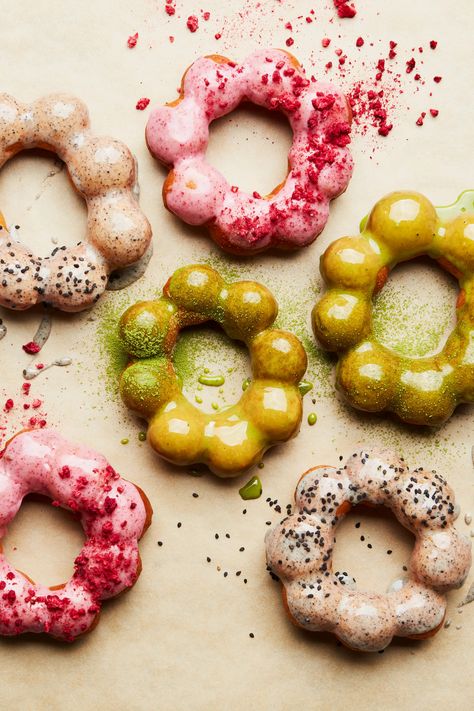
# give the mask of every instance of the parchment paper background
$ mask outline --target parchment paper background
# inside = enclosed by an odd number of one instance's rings
[[[335,396],[322,368],[313,364],[314,392],[305,398],[305,410],[318,412],[318,424],[310,428],[304,419],[300,437],[265,456],[262,499],[244,504],[236,492],[249,477],[223,483],[209,475],[197,479],[160,461],[136,436],[141,427],[111,392],[96,336],[103,309],[125,297],[108,291],[99,309],[76,316],[54,315],[53,332],[40,357],[45,362],[68,352],[75,360],[70,368],[50,370],[33,383],[32,393],[43,400],[48,422],[68,437],[100,449],[120,471],[145,489],[155,509],[154,521],[141,546],[144,569],[134,590],[104,606],[100,623],[94,632],[70,647],[39,638],[0,640],[0,709],[196,710],[233,709],[384,709],[473,708],[472,637],[474,630],[474,605],[455,609],[469,587],[448,596],[451,626],[427,642],[395,642],[383,655],[356,655],[337,646],[334,639],[295,630],[284,614],[278,585],[265,572],[263,538],[269,521],[279,520],[265,499],[290,502],[299,474],[316,463],[335,463],[358,446],[391,445],[403,453],[410,464],[437,468],[448,477],[462,506],[459,528],[469,534],[463,515],[473,509],[473,408],[460,408],[447,426],[433,433],[403,427],[386,418],[369,418],[348,410]],[[239,61],[258,45],[281,46],[291,33],[296,38],[292,51],[315,74],[323,35],[354,54],[356,36],[365,36],[367,58],[384,56],[390,39],[396,39],[405,54],[434,38],[441,42],[435,53],[425,54],[423,74],[444,76],[433,100],[441,114],[421,129],[414,124],[418,113],[430,106],[426,90],[398,101],[394,131],[388,139],[354,136],[355,174],[347,192],[333,205],[326,231],[313,246],[292,256],[265,255],[245,264],[231,259],[232,268],[264,281],[284,303],[295,302],[292,317],[310,341],[309,312],[320,286],[318,260],[327,243],[344,234],[356,234],[359,220],[383,193],[404,187],[424,191],[437,205],[453,201],[461,190],[473,186],[472,30],[474,9],[471,1],[407,0],[388,2],[357,0],[358,18],[339,23],[326,3],[264,1],[248,22],[254,2],[176,0],[178,18],[167,19],[161,1],[143,0],[14,0],[0,0],[0,88],[26,101],[58,89],[76,94],[87,102],[95,131],[123,139],[139,158],[142,205],[154,228],[155,252],[146,276],[130,290],[129,299],[155,293],[177,266],[218,255],[205,234],[189,229],[164,210],[160,195],[164,172],[148,154],[143,137],[148,112],[135,111],[136,100],[147,95],[154,104],[173,99],[184,68],[200,55],[218,51]],[[20,224],[22,237],[47,253],[53,234],[69,244],[79,239],[84,227],[84,208],[67,183],[64,171],[47,177],[56,167],[52,158],[20,156],[0,174],[0,206],[10,223]],[[215,126],[210,152],[213,161],[242,188],[269,190],[283,178],[290,133],[283,121],[244,109]],[[52,585],[69,577],[82,538],[68,517],[39,504],[25,504],[4,543],[11,561],[34,577]],[[388,518],[365,516],[359,531],[352,516],[339,533],[336,566],[354,573],[360,586],[383,590],[400,571],[411,549],[411,538]],[[21,425],[21,369],[31,361],[20,349],[34,334],[41,311],[17,315],[1,312],[9,333],[0,345],[0,397],[13,397],[19,403],[8,419],[8,435]],[[416,265],[413,272],[400,270],[400,290],[416,279],[421,299],[454,299],[454,286],[434,269]],[[286,31],[283,22],[307,14],[313,6],[319,19],[296,34]],[[192,35],[186,30],[185,17],[202,9],[211,11],[211,20]],[[126,49],[127,37],[138,30],[140,37],[135,50]],[[222,41],[213,40],[228,17]],[[384,40],[371,49],[371,37]]]

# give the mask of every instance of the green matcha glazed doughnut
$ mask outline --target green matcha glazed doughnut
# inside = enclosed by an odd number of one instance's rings
[[[449,207],[435,208],[427,198],[414,192],[393,192],[379,201],[363,224],[361,234],[356,237],[344,237],[332,243],[321,257],[321,272],[329,289],[313,309],[312,317],[314,333],[324,348],[339,354],[336,385],[353,407],[370,412],[392,411],[406,423],[437,426],[446,421],[460,402],[474,403],[474,191],[466,191]],[[391,269],[399,263],[425,254],[435,260],[458,280],[460,291],[456,305],[457,322],[443,349],[435,355],[418,358],[400,356],[377,342],[372,329],[372,298],[384,285]]]
[[[302,399],[298,386],[306,370],[307,355],[300,341],[290,333],[272,328],[278,309],[275,299],[263,285],[249,281],[228,283],[212,268],[201,264],[179,268],[166,283],[161,299],[136,303],[122,315],[119,327],[120,338],[131,360],[120,379],[120,391],[123,400],[128,407],[149,421],[147,438],[154,450],[170,462],[181,465],[204,463],[216,474],[223,477],[236,476],[259,460],[270,446],[287,441],[298,433],[302,415]],[[238,403],[219,412],[210,414],[200,411],[184,397],[172,360],[174,347],[181,329],[211,321],[219,323],[229,338],[245,342],[249,350],[253,377]]]

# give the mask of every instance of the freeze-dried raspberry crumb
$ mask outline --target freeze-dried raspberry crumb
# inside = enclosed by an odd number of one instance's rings
[[[190,32],[195,33],[197,30],[199,26],[199,22],[197,16],[193,15],[189,16],[186,23],[187,27],[190,31]]]
[[[382,123],[379,127],[378,130],[379,135],[383,136],[384,137],[388,136],[388,135],[393,128],[393,124]]]
[[[434,50],[435,49],[436,49],[438,42],[434,40],[431,40],[430,43],[430,48]]]
[[[412,72],[415,67],[416,63],[414,58],[412,58],[406,62],[406,73],[409,74]]]
[[[127,42],[128,47],[131,49],[135,47],[137,43],[139,35],[138,32],[133,35],[129,36]]]
[[[41,346],[37,343],[33,341],[30,341],[22,346],[22,348],[26,353],[31,354],[36,354],[41,350]]]
[[[312,18],[308,16],[305,18],[307,23],[309,24],[313,22]]]
[[[286,22],[285,27],[287,29],[291,31],[292,31],[293,28],[291,22]]]
[[[4,410],[8,412],[9,411],[14,407],[14,401],[10,398],[8,398],[5,403],[4,408]]]
[[[211,14],[209,11],[205,11],[202,16],[204,21],[209,21]]]
[[[38,409],[41,405],[42,403],[40,399],[34,399],[31,405],[32,405],[33,409]]]
[[[141,111],[145,109],[146,109],[150,102],[149,98],[144,97],[139,100],[136,105],[136,109]]]
[[[436,83],[440,83],[442,81],[442,77],[440,76],[435,76],[434,78],[434,82]]]
[[[329,47],[330,43],[331,43],[331,39],[330,39],[326,37],[324,38],[323,38],[321,43],[323,48],[325,48]]]
[[[27,382],[22,384],[22,392],[26,395],[28,395],[30,391],[31,387],[31,383],[30,383]]]
[[[439,114],[439,110],[435,109],[430,109],[430,113],[432,117],[436,118]]]
[[[215,35],[215,39],[217,40],[221,39],[222,36],[221,33],[216,33]]]
[[[175,37],[173,36],[169,36],[169,41],[170,43],[174,43],[175,39]]]
[[[291,46],[294,44],[294,39],[290,37],[286,41],[286,46],[290,47]]]
[[[426,112],[422,112],[418,119],[417,118],[416,125],[419,126],[423,126],[424,124],[424,119],[426,116]]]
[[[175,7],[170,4],[168,4],[165,6],[165,10],[166,12],[169,16],[173,16],[174,15],[176,11]]]
[[[364,44],[364,39],[362,37],[358,37],[356,41],[356,47],[362,47]]]
[[[340,18],[352,18],[356,15],[356,11],[355,7],[347,2],[347,0],[333,0],[337,13]]]

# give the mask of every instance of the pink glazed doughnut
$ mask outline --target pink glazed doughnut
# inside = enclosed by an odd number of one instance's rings
[[[0,634],[8,636],[18,635],[25,632],[46,633],[58,639],[71,642],[97,624],[102,600],[114,597],[135,583],[141,571],[138,541],[150,523],[152,514],[151,505],[142,491],[133,484],[121,478],[101,455],[83,446],[71,444],[52,430],[33,430],[20,433],[10,440],[0,456],[0,539],[16,515],[25,496],[31,493],[47,496],[53,504],[74,512],[84,528],[86,542],[74,563],[76,571],[67,583],[49,588],[35,583],[7,562],[0,547]]]
[[[274,247],[281,249],[294,249],[310,244],[324,228],[329,214],[329,202],[346,189],[352,173],[352,159],[347,147],[350,142],[351,111],[343,94],[332,85],[307,78],[299,62],[285,50],[258,50],[239,65],[224,57],[216,55],[201,58],[192,64],[183,77],[180,97],[175,101],[152,112],[146,128],[146,140],[151,153],[167,166],[172,166],[163,188],[164,202],[167,208],[187,223],[193,225],[206,225],[212,238],[226,251],[236,254],[249,255]],[[264,198],[257,193],[248,194],[229,184],[220,172],[211,166],[206,159],[210,122],[231,112],[243,101],[248,101],[270,110],[278,110],[287,116],[293,131],[293,142],[289,155],[289,171],[285,182]]]
[[[440,474],[420,468],[411,470],[395,454],[362,451],[351,456],[342,469],[322,465],[306,472],[299,481],[295,495],[295,511],[266,535],[267,564],[272,572],[281,579],[284,604],[290,618],[296,625],[311,631],[324,631],[334,633],[340,641],[353,650],[369,652],[384,650],[394,636],[423,639],[436,633],[443,624],[446,610],[446,591],[462,586],[471,566],[471,545],[468,539],[457,532],[454,522],[459,512],[452,490]],[[345,574],[333,572],[332,561],[338,526],[351,507],[358,504],[383,505],[390,509],[399,522],[415,535],[415,544],[406,578],[396,580],[385,594],[357,590],[353,581]]]

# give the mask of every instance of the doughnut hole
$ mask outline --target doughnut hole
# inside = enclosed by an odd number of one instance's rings
[[[297,337],[287,332],[273,329],[259,333],[252,342],[251,349],[252,372],[255,378],[270,379],[296,384],[302,379],[307,367],[307,355],[301,343]]]
[[[223,328],[229,337],[246,342],[257,334],[271,326],[278,314],[278,306],[273,296],[266,287],[251,281],[241,281],[232,284],[222,290],[220,296],[220,300],[224,310]]]
[[[366,229],[379,238],[381,242],[387,246],[394,256],[401,257],[415,253],[420,254],[429,249],[437,232],[438,220],[436,210],[429,200],[422,195],[414,192],[394,192],[385,197],[376,204],[369,216]]]
[[[274,382],[254,381],[242,396],[241,407],[259,430],[263,432],[269,440],[285,442],[297,433],[301,421],[302,413],[301,397],[296,387],[283,387]]]
[[[185,310],[198,313],[211,317],[216,314],[217,304],[220,293],[224,285],[224,281],[217,272],[210,267],[203,265],[194,265],[181,268],[174,272],[166,287],[167,293],[177,306]]]
[[[385,348],[369,341],[365,341],[357,348],[351,351],[340,360],[337,369],[336,382],[337,386],[352,405],[358,409],[370,412],[380,412],[389,406],[393,399],[396,391],[398,376],[396,361]]]
[[[88,136],[83,145],[74,149],[70,154],[65,156],[70,174],[74,184],[79,192],[89,198],[103,194],[114,188],[128,188],[134,184],[136,177],[135,161],[129,149],[121,142],[110,138],[102,137]]]
[[[172,364],[165,358],[155,358],[148,361],[140,361],[126,368],[120,379],[120,394],[127,407],[144,416],[149,417],[153,415],[162,407],[179,393],[179,388]]]
[[[36,582],[46,585],[55,585],[63,583],[74,574],[74,560],[80,552],[84,542],[84,534],[82,528],[70,513],[61,508],[53,507],[49,498],[32,495],[25,498],[17,515],[8,528],[8,532],[2,540],[3,551],[10,564],[27,575]]]
[[[312,311],[312,323],[313,331],[323,348],[329,351],[344,351],[356,344],[370,332],[371,324],[372,304],[365,295],[358,293],[345,293],[335,290],[331,290],[316,304]]]
[[[174,331],[171,327],[173,317],[176,313],[176,306],[164,298],[154,301],[139,302],[131,306],[122,316],[119,323],[119,336],[125,348],[130,355],[137,358],[144,358],[159,354],[174,344]]]
[[[388,600],[383,596],[370,593],[357,592],[353,594],[348,593],[339,606],[340,615],[339,622],[336,632],[338,638],[351,648],[366,651],[377,651],[385,648],[391,641],[396,629],[396,623],[389,606]]]
[[[357,237],[344,237],[331,244],[321,258],[321,272],[325,280],[330,286],[335,285],[342,288],[349,289],[372,290],[378,273],[383,264],[380,252],[376,253],[368,239],[363,236]],[[377,246],[373,240],[373,246]]]
[[[425,531],[421,537],[417,539],[410,564],[413,573],[417,579],[439,591],[443,591],[460,587],[464,582],[469,572],[471,564],[471,545],[469,540],[464,536],[458,533],[456,529],[452,528],[444,530]]]
[[[171,403],[151,420],[146,437],[153,449],[166,459],[176,464],[187,465],[202,461],[203,439],[204,424],[202,418],[196,409],[181,397],[178,405],[173,403],[174,407],[170,407]]]
[[[454,391],[455,383],[455,374],[451,365],[439,366],[435,359],[428,358],[423,360],[408,360],[400,372],[399,383],[393,405],[395,411],[403,421],[414,424],[437,426],[442,424],[451,416],[457,403],[457,397]]]
[[[250,419],[236,419],[234,423],[228,420],[220,423],[213,429],[212,436],[208,448],[208,465],[213,472],[223,477],[231,477],[236,476],[260,460],[266,448],[266,442],[264,436]]]
[[[444,235],[440,240],[440,247],[442,251],[442,256],[450,262],[464,274],[474,271],[474,215],[460,215],[446,226]]]

